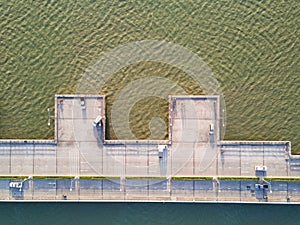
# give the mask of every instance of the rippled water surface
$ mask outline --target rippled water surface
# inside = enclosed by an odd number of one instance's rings
[[[53,138],[54,127],[47,127],[47,107],[54,109],[54,93],[74,93],[80,79],[90,65],[94,63],[99,56],[122,44],[142,40],[162,40],[184,46],[199,56],[209,65],[220,84],[225,97],[227,109],[227,122],[226,139],[249,140],[291,140],[294,152],[300,152],[299,132],[300,128],[299,113],[300,109],[299,96],[300,85],[299,6],[299,1],[195,1],[152,1],[132,2],[118,1],[114,2],[84,1],[28,1],[22,0],[0,2],[1,44],[0,52],[1,88],[1,138]],[[204,94],[181,70],[165,64],[146,62],[131,65],[117,72],[101,93],[108,95],[108,118],[111,105],[118,92],[135,76],[147,76],[151,75],[169,77],[179,84],[191,94]],[[161,107],[165,102],[157,99],[157,108],[151,106],[155,100],[136,105],[131,117],[132,131],[140,138],[149,138],[149,115],[158,108],[162,108],[159,115],[166,122],[167,107]],[[147,114],[145,119],[135,115],[136,111]],[[115,138],[113,131],[109,131],[110,138]]]
[[[227,122],[226,139],[249,140],[292,140],[293,151],[300,154],[300,122],[299,115],[300,107],[299,94],[300,86],[299,1],[177,1],[105,1],[29,1],[25,0],[13,1],[3,0],[0,4],[0,117],[0,138],[53,138],[54,127],[47,127],[47,108],[50,107],[52,116],[54,108],[54,93],[74,93],[80,79],[88,67],[96,61],[98,57],[119,45],[142,40],[162,40],[183,46],[198,55],[209,65],[220,84],[225,97],[227,109]],[[207,204],[40,204],[8,204],[0,204],[0,224],[257,224],[259,221],[264,224],[299,224],[298,207],[280,206],[227,205]],[[203,94],[202,90],[183,72],[173,66],[160,63],[143,62],[131,65],[117,72],[113,78],[107,83],[101,93],[107,95],[107,112],[109,117],[112,104],[119,91],[135,77],[158,76],[166,77],[176,82],[190,94]],[[151,138],[148,126],[151,116],[161,117],[165,122],[167,113],[166,101],[152,98],[137,103],[133,108],[130,121],[134,133],[140,138]],[[108,133],[111,138],[115,138],[114,133],[111,129]]]

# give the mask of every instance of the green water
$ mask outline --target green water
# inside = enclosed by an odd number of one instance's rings
[[[224,94],[227,108],[227,122],[225,139],[244,140],[291,140],[294,153],[300,153],[300,143],[299,139],[300,123],[299,116],[300,64],[299,23],[300,25],[299,1],[206,1],[115,1],[82,1],[78,4],[74,1],[1,1],[0,6],[0,69],[1,75],[0,110],[0,138],[53,138],[54,127],[47,127],[47,108],[50,107],[53,115],[54,105],[54,93],[74,93],[78,82],[88,67],[101,55],[122,44],[142,40],[162,40],[184,46],[202,58],[211,68],[221,87]],[[147,76],[147,70],[152,69],[152,75],[171,77],[191,94],[204,94],[181,70],[168,65],[147,62],[130,65],[116,73],[114,77],[100,93],[108,95],[108,120],[114,98],[128,80],[135,76]],[[148,126],[150,113],[146,114],[147,110],[158,111],[152,107],[154,100],[136,105],[130,121],[134,133],[140,138],[149,138]],[[165,122],[167,109],[162,107],[159,115]],[[156,99],[158,108],[163,105],[164,101]],[[112,130],[107,132],[111,139],[115,137]]]
[[[299,28],[300,20],[300,1],[241,1],[157,1],[151,0],[138,2],[132,1],[82,1],[78,4],[74,1],[4,1],[0,2],[0,138],[53,138],[54,127],[47,127],[47,108],[50,107],[53,116],[54,102],[54,93],[74,93],[77,85],[86,70],[98,57],[119,45],[142,40],[162,40],[184,46],[199,56],[209,65],[220,84],[225,97],[227,109],[227,124],[226,139],[247,140],[291,140],[294,153],[300,153],[300,143],[299,139],[300,123],[299,117],[300,63]],[[278,206],[223,204],[124,204],[118,203],[84,204],[0,203],[0,224],[176,224],[256,224],[260,221],[264,224],[299,224],[298,206]],[[101,93],[107,94],[108,116],[113,102],[118,93],[131,79],[149,74],[167,77],[177,82],[190,94],[203,94],[200,88],[196,85],[180,70],[169,65],[145,62],[132,65],[122,69],[110,80]],[[166,122],[167,107],[164,107],[165,101],[151,98],[137,103],[131,114],[130,123],[134,133],[141,138],[149,138],[148,124],[151,116],[160,116]],[[113,130],[108,130],[109,137],[114,138]]]

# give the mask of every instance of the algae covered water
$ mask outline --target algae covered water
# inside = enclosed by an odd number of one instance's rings
[[[160,40],[181,45],[199,56],[209,65],[220,85],[225,97],[227,112],[226,140],[291,140],[294,153],[300,153],[300,143],[299,139],[300,123],[299,117],[300,105],[299,96],[300,84],[299,1],[216,1],[118,1],[21,1],[1,1],[0,6],[0,90],[0,138],[53,139],[54,126],[47,127],[49,107],[53,116],[55,94],[74,93],[80,79],[88,67],[103,54],[116,47],[133,41],[150,40]],[[168,224],[299,224],[298,206],[267,205],[207,204],[89,203],[0,203],[0,224]],[[162,63],[142,62],[121,68],[100,92],[107,95],[107,113],[108,117],[115,97],[123,87],[135,77],[151,76],[164,76],[175,81],[190,94],[203,94],[202,90],[179,69]],[[132,130],[140,139],[149,138],[148,122],[151,114],[166,120],[167,107],[164,100],[152,98],[135,104],[131,117]],[[115,138],[113,130],[107,132],[110,138]]]
[[[292,140],[293,152],[300,152],[299,134],[300,126],[299,114],[300,106],[299,99],[300,81],[299,70],[300,66],[299,25],[299,1],[174,1],[79,1],[3,1],[0,5],[1,46],[0,50],[1,90],[0,138],[53,139],[54,126],[47,127],[48,107],[53,115],[55,93],[74,93],[80,79],[87,69],[92,64],[103,54],[116,47],[133,41],[150,40],[159,40],[181,45],[201,57],[209,65],[220,85],[226,101],[227,111],[226,139],[243,140]],[[164,76],[176,82],[190,94],[203,94],[202,90],[181,70],[168,64],[149,62],[141,62],[126,67],[117,72],[100,92],[107,95],[107,113],[109,122],[111,106],[116,96],[125,85],[135,77],[151,76]],[[138,138],[145,139],[149,138],[149,117],[153,114],[167,122],[167,111],[166,102],[159,99],[146,99],[133,107],[131,118],[131,128]],[[108,130],[109,138],[115,138],[113,130]]]

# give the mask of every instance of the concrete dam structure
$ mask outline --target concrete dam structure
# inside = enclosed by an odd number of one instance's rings
[[[287,141],[270,142],[266,141],[223,141],[220,137],[221,122],[219,96],[169,96],[169,140],[105,140],[106,125],[105,104],[105,96],[97,95],[55,95],[55,135],[54,140],[0,140],[0,201],[80,201],[139,201],[204,202],[241,202],[300,203],[300,157],[291,154],[291,143]]]

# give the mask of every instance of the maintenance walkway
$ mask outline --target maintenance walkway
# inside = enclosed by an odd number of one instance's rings
[[[283,184],[276,180],[272,191],[269,186],[267,193],[262,196],[268,196],[268,201],[274,200],[285,202],[290,195],[292,201],[298,201],[299,191],[298,182],[288,182],[288,179],[298,178],[300,174],[300,158],[291,154],[291,145],[289,141],[271,142],[220,141],[220,129],[221,123],[219,101],[219,96],[170,96],[169,103],[169,140],[105,140],[106,117],[105,112],[105,96],[97,95],[55,95],[55,137],[53,141],[39,140],[0,140],[0,176],[8,178],[0,180],[0,199],[61,199],[63,195],[71,199],[113,199],[120,200],[137,199],[148,200],[163,199],[176,200],[180,199],[195,200],[255,201],[260,201],[254,193],[256,183],[264,181],[253,180],[256,175],[255,166],[267,166],[267,179],[273,177],[284,178]],[[17,188],[8,186],[12,182],[23,182],[22,191],[16,192]],[[218,179],[224,177],[241,177],[235,181]],[[93,122],[98,115],[103,119],[94,127]],[[164,146],[162,154],[158,152],[159,146]],[[193,179],[181,179],[185,177],[192,177]],[[147,185],[136,185],[142,182]],[[129,179],[134,176],[138,179]],[[174,180],[173,177],[182,177]],[[204,181],[199,178],[206,177]],[[22,179],[17,178],[22,175]],[[151,182],[155,183],[154,187]]]

